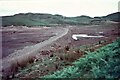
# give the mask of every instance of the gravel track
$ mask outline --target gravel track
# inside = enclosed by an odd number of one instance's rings
[[[3,65],[2,68],[5,69],[10,65],[12,61],[18,60],[22,60],[21,59],[26,57],[30,55],[35,55],[37,52],[38,51],[43,47],[44,47],[50,44],[60,38],[68,33],[69,29],[70,28],[60,28],[62,29],[55,34],[57,35],[50,38],[49,39],[44,41],[32,46],[27,46],[20,50],[18,50],[4,58],[0,60],[0,66],[2,64]],[[1,68],[0,70],[1,72]]]

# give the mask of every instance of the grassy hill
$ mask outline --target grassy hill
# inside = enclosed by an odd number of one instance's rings
[[[12,16],[2,16],[2,26],[9,26],[13,25],[18,26],[47,26],[62,25],[84,25],[91,24],[91,21],[96,20],[96,18],[92,18],[88,16],[82,15],[83,16],[71,17],[66,17],[61,15],[55,14],[57,15],[48,14],[32,13],[19,13],[21,14],[17,14]],[[99,18],[101,20],[105,20],[103,19],[108,20],[120,22],[120,18],[119,17],[120,13],[118,12],[116,13],[115,13]]]
[[[65,25],[63,24],[75,25],[83,23],[85,23],[85,24],[89,22],[88,21],[92,18],[88,17],[81,17],[83,16],[75,17],[65,17],[61,15],[57,15],[47,14],[38,14],[28,13],[24,14],[20,13],[22,14],[17,14],[13,16],[3,16],[2,18],[3,26],[8,26],[12,25],[19,26],[44,26],[57,25],[61,25],[59,24]],[[86,20],[87,22],[85,22]]]
[[[117,22],[120,22],[120,12],[115,12],[117,13],[110,14],[106,16],[103,17],[104,19]]]

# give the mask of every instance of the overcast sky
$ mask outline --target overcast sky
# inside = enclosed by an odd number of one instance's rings
[[[58,14],[66,16],[74,16],[87,15],[92,17],[97,16],[104,16],[111,13],[118,12],[118,3],[120,0],[0,0],[0,16],[13,15],[13,14],[24,13],[32,12],[33,13],[43,13]]]

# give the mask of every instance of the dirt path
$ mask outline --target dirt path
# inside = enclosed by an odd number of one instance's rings
[[[11,54],[5,58],[2,59],[4,60],[0,60],[0,65],[4,63],[3,68],[7,68],[10,64],[11,62],[17,59],[18,60],[24,58],[28,57],[26,56],[33,54],[31,55],[35,55],[37,51],[39,51],[41,48],[50,44],[63,36],[67,34],[69,29],[67,28],[60,28],[63,29],[59,31],[55,34],[57,35],[50,38],[49,39],[35,45],[31,46],[27,46],[22,49],[15,52]]]

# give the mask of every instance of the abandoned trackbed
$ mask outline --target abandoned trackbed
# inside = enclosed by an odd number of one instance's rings
[[[24,57],[24,59],[26,55],[27,56],[31,54],[34,54],[43,47],[44,47],[50,44],[60,38],[68,33],[69,29],[67,28],[62,28],[62,30],[61,31],[57,33],[57,35],[50,38],[49,39],[35,45],[31,46],[27,46],[20,50],[18,50],[11,54],[5,58],[1,60],[0,61],[0,65],[4,63],[4,67],[2,68],[4,68],[8,67],[11,61],[13,60],[20,59]],[[8,60],[9,60],[9,61],[8,62]],[[1,71],[1,70],[0,69],[0,71]]]

